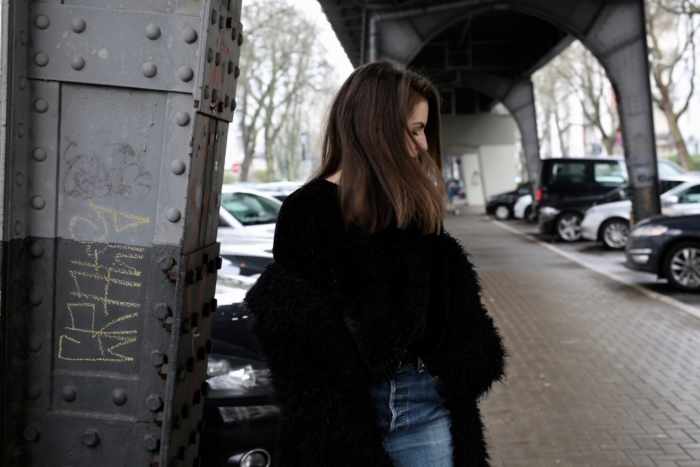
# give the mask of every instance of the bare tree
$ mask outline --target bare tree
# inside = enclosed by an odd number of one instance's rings
[[[670,0],[647,0],[647,29],[652,77],[655,89],[652,93],[655,103],[663,112],[668,122],[671,134],[675,143],[680,165],[689,170],[694,168],[684,137],[679,127],[679,120],[687,111],[695,91],[696,52],[695,47],[695,14],[668,11],[675,5],[688,11],[696,11],[695,2]],[[687,88],[684,94],[681,89],[687,82]]]
[[[267,181],[273,181],[275,177],[275,144],[288,120],[293,117],[295,103],[312,97],[311,93],[323,82],[330,67],[324,59],[325,51],[318,42],[318,28],[302,11],[284,0],[257,0],[244,7],[243,16],[247,32],[245,42],[241,52],[241,75],[239,79],[241,90],[241,119],[240,124],[244,153],[244,160],[241,166],[241,181],[247,181],[251,163],[256,154],[258,144],[263,143],[263,152],[267,165]]]
[[[565,156],[569,155],[569,131],[573,125],[571,121],[571,111],[568,100],[571,90],[567,82],[561,78],[556,68],[548,65],[536,73],[533,78],[538,114],[538,127],[543,129],[539,139],[542,146],[544,142],[551,157],[552,149],[551,145],[552,129],[552,119],[554,124],[561,154]]]

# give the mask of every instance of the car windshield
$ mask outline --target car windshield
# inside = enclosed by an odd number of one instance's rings
[[[261,224],[275,223],[281,206],[279,202],[260,196],[251,193],[236,192],[232,193],[222,193],[221,206],[238,220],[242,225],[247,226]]]
[[[617,201],[626,200],[630,199],[629,192],[629,187],[625,185],[620,187],[616,188],[605,194],[604,198],[604,202],[612,202]]]

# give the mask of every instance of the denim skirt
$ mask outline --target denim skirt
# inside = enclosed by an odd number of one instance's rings
[[[403,365],[390,382],[373,385],[370,391],[380,427],[385,434],[384,446],[396,467],[453,467],[453,454],[452,437],[450,432],[451,420],[450,411],[446,408],[441,383],[437,380],[419,363]]]

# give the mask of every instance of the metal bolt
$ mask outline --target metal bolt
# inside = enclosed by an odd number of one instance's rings
[[[177,265],[173,265],[169,271],[168,270],[167,276],[170,281],[174,283],[176,282],[179,274],[179,269]]]
[[[174,319],[171,315],[170,317],[167,317],[163,322],[163,327],[169,332],[173,331],[172,330],[172,327],[174,323]]]
[[[238,35],[238,45],[241,47],[244,41],[244,37],[242,33]]]
[[[217,259],[216,257],[216,266],[217,270],[220,270],[222,268],[223,264],[223,259],[222,257],[218,257]]]
[[[32,196],[31,203],[32,207],[37,210],[41,210],[42,209],[46,206],[46,202],[42,196],[37,195],[33,197]]]
[[[120,406],[126,403],[127,399],[127,395],[125,391],[121,389],[117,389],[112,392],[112,400],[114,404]]]
[[[203,267],[197,267],[195,270],[196,281],[198,281],[202,280],[203,276]]]
[[[187,271],[185,279],[187,284],[194,284],[196,275],[194,271],[190,270],[191,271]]]
[[[198,324],[198,316],[199,315],[195,314],[190,317],[190,324],[192,328],[197,328]]]
[[[211,313],[214,313],[216,310],[218,306],[218,300],[215,298],[214,298],[210,300],[210,303]]]
[[[146,27],[145,32],[146,36],[151,40],[157,40],[161,35],[161,30],[156,24],[152,23],[151,23]]]
[[[189,44],[193,43],[197,40],[198,36],[197,31],[190,27],[188,27],[183,30],[181,34],[181,39],[182,37],[183,41]]]
[[[155,412],[160,411],[163,407],[163,401],[161,397],[155,394],[151,394],[146,400],[146,406],[150,411]]]
[[[151,352],[150,360],[153,366],[158,367],[165,363],[165,355],[161,352],[158,350],[153,350],[155,351]]]
[[[163,303],[159,303],[154,307],[153,312],[154,316],[158,319],[162,320],[166,318],[171,315],[171,311],[167,304]]]
[[[203,304],[202,312],[202,316],[205,317],[209,317],[210,313],[210,306],[208,303],[204,303],[206,304]]]
[[[226,21],[226,28],[229,29],[232,27],[232,22],[233,18],[232,17],[228,17]]]
[[[29,294],[29,300],[32,305],[37,306],[41,304],[43,300],[43,298],[42,294],[36,291],[34,291]]]
[[[15,226],[15,233],[16,235],[20,235],[22,232],[23,226],[21,222],[20,221],[16,221]]]
[[[74,18],[71,22],[71,26],[72,30],[76,33],[82,33],[86,28],[86,23],[84,19],[82,18]]]
[[[39,113],[44,113],[48,110],[49,106],[48,102],[43,98],[39,98],[35,100],[34,105],[35,110]]]
[[[210,63],[214,60],[214,51],[212,48],[208,48],[207,53],[207,62]]]
[[[213,104],[217,102],[218,100],[219,95],[218,94],[218,90],[216,89],[212,89],[211,100]]]
[[[193,372],[194,368],[195,361],[193,357],[188,357],[186,361],[186,370],[189,372]]]
[[[236,109],[237,105],[236,100],[234,99],[232,99],[231,104],[230,106],[232,111],[234,111]]]
[[[212,352],[213,345],[213,341],[210,339],[206,341],[205,345],[205,349],[207,353],[208,354]]]
[[[208,86],[206,84],[203,91],[203,96],[205,100],[209,98],[210,94],[210,90]]]
[[[48,27],[50,23],[49,17],[43,14],[39,14],[35,19],[35,24],[38,28],[43,30],[44,29],[48,28]]]
[[[11,456],[14,461],[18,461],[22,458],[23,454],[23,451],[21,447],[17,447],[12,451]]]
[[[233,27],[232,29],[231,40],[235,42],[237,38],[238,31],[236,27]]]
[[[23,433],[23,437],[25,441],[31,442],[35,441],[38,438],[39,434],[37,428],[31,425],[24,428]]]
[[[152,62],[147,62],[142,65],[142,72],[144,76],[148,78],[152,78],[156,76],[157,72],[157,68],[155,64]]]
[[[37,66],[42,67],[46,66],[49,62],[49,58],[47,54],[43,52],[39,52],[34,55],[34,61]]]
[[[62,389],[61,397],[67,402],[71,402],[75,400],[77,395],[76,390],[72,387],[67,386]]]
[[[197,356],[198,360],[205,360],[207,355],[206,350],[204,347],[200,347],[197,351]]]
[[[189,320],[184,320],[182,321],[181,322],[181,331],[186,334],[191,330],[191,321]]]
[[[207,382],[205,381],[201,383],[200,389],[202,394],[205,398],[207,396],[209,387]]]
[[[38,147],[33,150],[32,155],[33,159],[38,162],[41,162],[45,160],[47,156],[47,153],[45,149],[41,147]]]
[[[88,430],[82,435],[81,440],[83,444],[89,447],[93,447],[97,445],[99,442],[99,438],[98,433],[92,430]]]
[[[78,71],[82,70],[85,66],[85,60],[82,56],[78,55],[75,55],[71,60],[70,64],[71,66],[74,70]]]
[[[43,247],[40,243],[36,242],[30,246],[30,253],[33,258],[40,258],[44,253],[44,249]]]
[[[17,133],[20,139],[21,138],[26,134],[26,128],[24,124],[23,123],[19,123],[17,129]]]
[[[179,366],[177,370],[177,379],[180,380],[184,380],[186,375],[186,370],[185,366]]]
[[[28,345],[28,349],[33,352],[37,352],[41,350],[42,346],[41,340],[39,338],[35,337],[29,341]]]
[[[166,379],[168,374],[168,365],[169,364],[165,363],[159,367],[158,370],[158,374],[162,379]]]
[[[160,412],[158,412],[154,418],[154,421],[158,427],[162,427],[164,418],[164,414],[161,410]]]
[[[186,163],[179,159],[176,159],[171,162],[170,167],[171,172],[176,175],[182,175],[186,170]]]
[[[185,126],[189,124],[190,122],[190,118],[189,114],[183,111],[178,111],[175,116],[175,122],[180,126]]]
[[[21,30],[19,34],[19,40],[21,45],[23,46],[27,44],[28,38],[28,37],[25,31],[23,30]]]
[[[194,76],[194,73],[191,67],[187,66],[182,66],[178,69],[177,74],[178,78],[183,82],[187,82],[191,81]]]
[[[157,456],[153,456],[150,462],[150,463],[149,467],[160,467],[160,457],[156,455]]]
[[[222,57],[220,53],[218,52],[217,51],[215,58],[215,62],[216,66],[217,66],[221,65],[222,61]]]
[[[217,18],[217,12],[216,10],[212,10],[211,19],[211,25],[216,24]]]
[[[237,79],[240,75],[240,68],[237,66],[235,66],[234,69],[234,78]]]
[[[155,451],[158,450],[159,446],[159,440],[154,436],[149,434],[144,437],[144,446],[147,450],[151,451]]]
[[[233,62],[231,61],[228,62],[227,70],[228,74],[232,74],[234,72],[235,66]]]
[[[31,399],[38,399],[41,395],[41,389],[36,385],[31,385],[27,390],[27,396]]]
[[[181,218],[181,211],[176,208],[172,208],[172,207],[167,209],[166,214],[166,219],[172,223],[177,223]]]
[[[175,262],[175,260],[172,256],[168,254],[164,254],[158,258],[158,266],[162,271],[166,272],[172,267]]]
[[[225,24],[224,23],[224,18],[221,14],[219,17],[219,28],[220,30],[224,28]]]

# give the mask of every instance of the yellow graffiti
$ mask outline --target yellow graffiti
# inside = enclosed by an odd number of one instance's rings
[[[72,361],[129,362],[135,359],[124,351],[125,347],[136,351],[137,334],[136,325],[141,305],[136,301],[123,300],[117,297],[136,297],[141,286],[141,272],[138,263],[145,258],[145,248],[115,244],[105,244],[108,234],[119,234],[150,222],[148,218],[116,211],[90,202],[90,217],[74,216],[69,224],[72,237],[85,247],[85,258],[68,260],[68,273],[72,279],[75,288],[68,293],[81,302],[66,304],[70,320],[58,342],[58,359]],[[75,229],[81,222],[91,228],[91,240],[78,240]],[[125,323],[129,329],[122,329]]]

